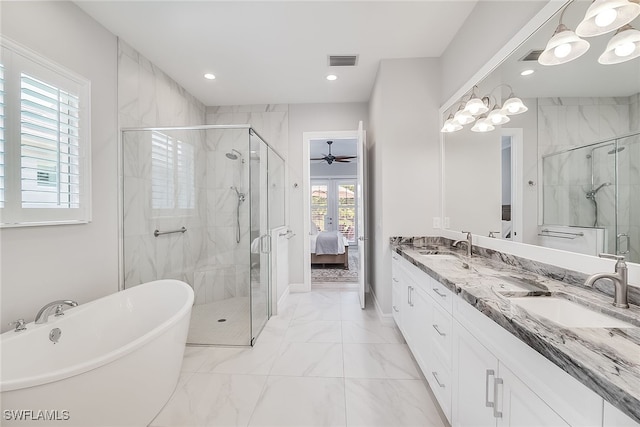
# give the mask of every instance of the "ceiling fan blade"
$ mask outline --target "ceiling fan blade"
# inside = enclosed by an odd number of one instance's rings
[[[322,157],[320,158],[310,158],[310,160],[326,160],[326,157]]]
[[[353,159],[357,158],[357,156],[335,156],[336,159]]]
[[[344,159],[337,158],[333,160],[335,161],[333,162],[349,163],[352,161]]]

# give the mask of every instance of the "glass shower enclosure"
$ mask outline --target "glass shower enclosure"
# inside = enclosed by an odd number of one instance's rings
[[[604,229],[605,241],[604,251],[625,256],[627,261],[640,263],[640,168],[640,133],[633,133],[543,156],[543,224],[551,224]]]
[[[270,316],[271,230],[284,224],[284,160],[250,125],[124,129],[122,132],[122,165],[121,169],[123,234],[122,245],[123,257],[121,279],[124,289],[157,279],[176,279],[186,282],[194,288],[195,297],[188,339],[189,345],[252,345]]]

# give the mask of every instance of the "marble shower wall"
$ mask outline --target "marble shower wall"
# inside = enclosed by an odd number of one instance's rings
[[[242,232],[240,245],[236,245],[234,238],[235,204],[235,191],[232,198],[229,189],[237,180],[230,171],[237,166],[226,158],[226,174],[219,169],[215,179],[221,200],[215,227],[217,235],[222,237],[220,242],[227,254],[231,254],[231,248],[235,247],[236,272],[235,283],[236,291],[239,296],[246,296],[250,290],[251,274],[251,265],[259,261],[259,254],[250,254],[249,245],[258,234],[250,230],[260,230],[260,215],[252,216],[254,223],[249,224],[249,206],[265,208],[256,198],[262,194],[257,190],[250,193],[254,200],[247,199],[241,206],[240,220]],[[248,105],[244,106],[228,106],[206,107],[206,124],[214,125],[250,124],[265,141],[286,159],[288,146],[288,124],[289,110],[288,105]],[[240,135],[239,131],[232,132],[227,130],[223,133],[219,132],[212,135],[207,144],[210,156],[224,163],[224,153],[232,148],[242,152],[245,162],[242,166],[241,183],[242,191],[249,195],[249,184],[256,190],[260,188],[260,179],[255,179],[250,184],[249,179],[250,158],[259,154],[264,156],[264,150],[260,153],[249,153],[249,139],[247,133]],[[259,284],[259,277],[254,277],[254,283]],[[257,276],[261,273],[256,270],[252,273]],[[253,178],[259,178],[258,174],[254,173]]]
[[[176,278],[196,286],[196,272],[209,262],[207,231],[207,170],[205,136],[203,131],[172,131],[165,134],[190,145],[193,151],[194,173],[193,194],[195,198],[190,209],[165,209],[161,211],[152,209],[151,194],[151,132],[129,132],[123,136],[123,159],[125,187],[124,196],[124,268],[125,286],[132,286],[159,278]],[[151,62],[120,39],[118,45],[118,100],[120,128],[197,125],[204,124],[205,106]],[[187,228],[187,232],[154,237],[152,231],[178,229],[183,226]]]
[[[593,226],[595,219],[595,206],[592,201],[586,198],[586,193],[592,189],[591,175],[593,166],[593,183],[595,187],[608,183],[616,184],[616,157],[608,152],[613,149],[613,141],[548,157],[543,160],[545,155],[587,145],[640,131],[640,93],[628,97],[606,98],[538,98],[538,156],[543,167],[543,223],[585,226]],[[618,153],[619,168],[618,183],[618,224],[629,227],[629,233],[637,235],[636,222],[640,222],[640,216],[629,215],[633,210],[632,205],[637,204],[639,188],[634,185],[637,176],[638,162],[633,148]],[[616,246],[616,234],[624,231],[616,230],[616,185],[606,185],[597,193],[598,211],[598,225],[607,228],[607,250],[613,251]],[[640,241],[639,236],[630,240],[636,243],[630,248],[632,253],[629,258],[639,263],[640,255],[637,251]]]

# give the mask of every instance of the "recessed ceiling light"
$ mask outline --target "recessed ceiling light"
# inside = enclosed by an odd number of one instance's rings
[[[532,69],[528,69],[526,70],[525,70],[520,73],[522,75],[520,76],[525,76],[533,74],[536,71]]]
[[[204,78],[210,80],[214,80],[216,78],[214,74],[210,73],[206,73],[205,75],[204,73]]]
[[[331,74],[330,74],[326,76],[326,79],[330,81],[333,81],[337,79],[338,78],[337,75]]]

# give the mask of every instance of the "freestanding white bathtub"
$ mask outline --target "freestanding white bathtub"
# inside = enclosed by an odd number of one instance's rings
[[[150,423],[170,397],[178,381],[186,340],[194,295],[190,285],[176,280],[158,280],[131,288],[65,311],[65,316],[50,316],[48,323],[37,325],[29,323],[25,332],[7,331],[0,336],[1,353],[0,394],[2,412],[0,422],[2,426],[51,425],[78,426],[145,426]],[[53,328],[60,328],[61,334],[58,343],[51,342],[49,335]]]

